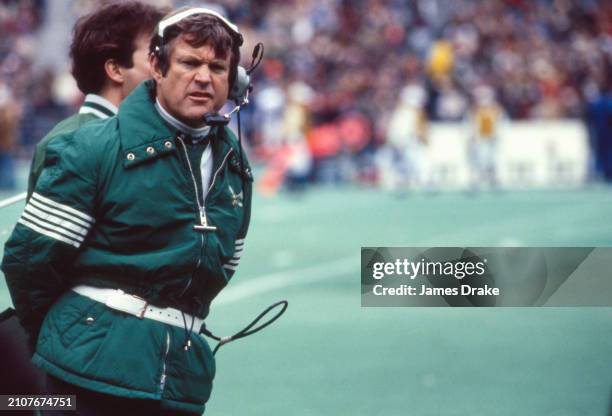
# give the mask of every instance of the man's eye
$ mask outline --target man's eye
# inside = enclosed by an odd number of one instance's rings
[[[216,72],[223,72],[227,69],[225,65],[221,64],[212,64],[211,67],[212,70]]]
[[[198,65],[199,64],[195,61],[191,61],[187,60],[189,61],[182,61],[182,64],[188,67],[194,67]]]

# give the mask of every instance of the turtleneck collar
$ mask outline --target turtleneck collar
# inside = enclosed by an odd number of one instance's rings
[[[210,131],[210,126],[205,126],[198,128],[194,128],[189,126],[177,119],[165,110],[157,98],[155,102],[155,107],[162,118],[165,122],[179,131],[194,138],[202,138],[207,136]]]

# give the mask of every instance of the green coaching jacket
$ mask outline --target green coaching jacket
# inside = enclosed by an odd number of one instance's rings
[[[28,182],[28,187],[27,194],[29,199],[33,192],[37,181],[42,171],[46,153],[46,149],[50,141],[60,135],[74,131],[92,121],[101,120],[113,116],[116,112],[116,108],[106,100],[101,97],[94,94],[88,94],[80,108],[78,113],[73,115],[58,123],[37,145],[32,160]]]
[[[150,81],[140,85],[123,103],[117,116],[58,137],[49,143],[42,173],[21,217],[6,245],[2,266],[16,311],[24,327],[34,336],[39,332],[34,362],[49,373],[66,381],[94,391],[126,397],[159,400],[169,408],[202,413],[210,394],[215,370],[214,360],[207,342],[202,336],[182,328],[125,314],[68,289],[76,284],[119,289],[143,298],[158,307],[173,307],[202,318],[207,316],[212,299],[226,286],[238,265],[250,219],[252,176],[247,160],[240,161],[237,140],[228,128],[212,128],[208,138],[213,154],[213,174],[204,205],[208,224],[218,227],[213,231],[197,231],[193,227],[201,222],[193,176],[189,169],[188,154],[179,134],[162,121],[153,104],[153,85]],[[193,346],[186,351],[183,344],[187,335]]]

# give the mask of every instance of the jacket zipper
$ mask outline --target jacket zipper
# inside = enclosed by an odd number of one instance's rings
[[[160,393],[163,393],[165,387],[167,375],[166,377],[166,360],[169,352],[170,346],[170,335],[168,330],[166,330],[166,349],[164,353],[162,367],[162,372],[160,380]]]
[[[231,154],[233,150],[231,147],[230,149],[226,154],[220,165],[214,174],[208,189],[206,197],[204,199],[204,207],[206,204],[206,202],[215,183],[217,177],[219,173],[225,164],[230,154]]]
[[[201,222],[202,220],[202,213],[203,211],[199,201],[199,195],[196,181],[191,165],[188,153],[187,152],[186,146],[180,135],[178,135],[177,138],[180,142],[183,148],[184,153],[188,168],[191,176],[196,198],[196,202],[198,209]],[[201,232],[200,239],[201,243],[197,261],[193,272],[188,281],[185,287],[179,296],[182,297],[186,292],[190,286],[192,282],[193,276],[201,264],[201,260],[202,250],[204,246],[204,236]]]
[[[200,217],[200,222],[203,227],[213,230],[217,228],[208,225],[205,209],[205,205],[209,195],[213,187],[217,177],[233,150],[232,147],[226,154],[220,165],[215,172],[208,189],[207,194],[201,206],[196,178],[192,168],[186,146],[180,135],[176,137],[181,143],[193,184],[196,197],[196,202]],[[197,271],[201,263],[201,257],[204,244],[204,234],[201,232],[201,242],[200,253],[193,273]],[[180,296],[181,296],[187,291],[191,284],[193,279],[193,274],[192,274],[187,283]]]

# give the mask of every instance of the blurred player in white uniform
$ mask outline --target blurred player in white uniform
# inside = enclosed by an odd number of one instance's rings
[[[426,101],[426,92],[422,86],[414,84],[410,84],[402,89],[398,103],[391,116],[387,136],[387,143],[380,153],[378,161],[381,183],[386,189],[395,190],[401,190],[409,188],[420,188],[426,183],[427,145],[427,118],[424,108]]]
[[[502,124],[505,117],[503,109],[495,99],[495,92],[490,86],[478,86],[474,91],[474,103],[469,116],[470,144],[468,148],[472,171],[471,180],[471,184],[473,189],[496,187],[496,146]]]

